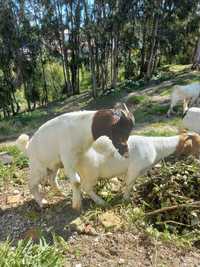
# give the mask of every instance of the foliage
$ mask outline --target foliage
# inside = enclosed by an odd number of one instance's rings
[[[1,1],[0,13],[0,116],[9,117],[26,108],[30,111],[39,106],[45,106],[48,102],[62,98],[62,95],[69,96],[78,94],[82,91],[88,90],[92,92],[93,97],[97,97],[103,93],[109,88],[124,90],[128,92],[138,90],[151,80],[155,82],[165,80],[173,76],[173,72],[162,70],[163,65],[173,63],[190,64],[199,34],[199,1],[139,1],[90,1],[86,0],[70,1],[42,1],[34,0],[16,1]],[[22,91],[27,105],[17,97]]]

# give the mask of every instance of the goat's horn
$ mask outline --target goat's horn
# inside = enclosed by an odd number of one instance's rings
[[[125,103],[123,103],[123,105],[125,109],[128,113],[130,113]]]

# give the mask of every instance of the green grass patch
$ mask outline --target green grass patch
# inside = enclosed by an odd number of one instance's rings
[[[148,96],[142,95],[131,95],[133,96],[129,96],[128,101],[130,103],[135,105],[142,104],[149,101],[149,100]]]
[[[18,133],[27,132],[40,126],[45,120],[48,116],[48,112],[44,110],[40,109],[37,109],[37,110],[30,112],[25,112],[17,115],[11,118],[3,120],[0,121],[0,136],[13,135]]]
[[[159,116],[167,114],[168,106],[166,105],[162,105],[155,103],[153,103],[149,100],[148,102],[146,101],[134,111],[134,115],[136,120],[136,122],[142,123],[141,122],[149,121],[149,122],[156,118],[155,117],[155,116]]]
[[[23,184],[26,180],[26,175],[23,169],[27,167],[28,167],[28,161],[27,157],[24,156],[22,152],[19,151],[16,147],[17,146],[0,146],[0,152],[8,152],[12,157],[13,155],[13,162],[14,163],[5,165],[1,163],[0,164],[0,187],[2,187],[6,184],[10,183],[15,184]]]
[[[18,242],[17,247],[13,247],[11,242],[5,242],[2,244],[0,244],[0,266],[7,266],[11,267],[22,266],[34,266],[47,267],[45,266],[52,267],[57,267],[64,266],[64,257],[62,252],[59,248],[55,246],[51,246],[43,239],[41,239],[39,243],[40,244],[34,244],[31,240],[27,241],[27,240]]]
[[[173,136],[177,134],[178,133],[174,130],[168,129],[147,129],[149,130],[145,130],[141,132],[139,132],[139,135],[152,136]]]

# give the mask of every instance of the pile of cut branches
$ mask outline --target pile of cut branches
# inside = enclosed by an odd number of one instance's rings
[[[177,161],[175,158],[170,158],[167,162],[163,162],[160,167],[156,167],[148,173],[144,180],[140,181],[137,185],[137,196],[136,198],[137,204],[143,208],[146,216],[145,217],[148,223],[149,223],[161,231],[168,230],[171,232],[180,234],[188,231],[200,229],[200,162],[191,157]]]

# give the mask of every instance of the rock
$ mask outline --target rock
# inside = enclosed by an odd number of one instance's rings
[[[104,213],[99,216],[99,220],[104,227],[108,230],[109,229],[114,229],[116,230],[120,228],[122,224],[121,219],[111,211],[109,211]]]
[[[84,231],[85,225],[82,220],[78,217],[69,224],[70,230],[80,232],[78,233],[82,233]]]
[[[93,226],[89,224],[85,224],[80,218],[78,218],[74,220],[69,224],[70,230],[75,231],[82,234],[93,235],[97,235],[96,230],[92,227]]]
[[[95,229],[93,228],[91,224],[86,224],[84,229],[84,233],[90,235],[95,235],[93,236],[97,235],[97,233]]]
[[[19,195],[15,195],[7,196],[7,200],[6,198],[7,204],[9,204],[19,203],[23,200],[22,199],[21,195],[17,194]]]
[[[13,156],[12,156],[7,152],[0,152],[0,162],[5,165],[10,164],[13,162]]]

